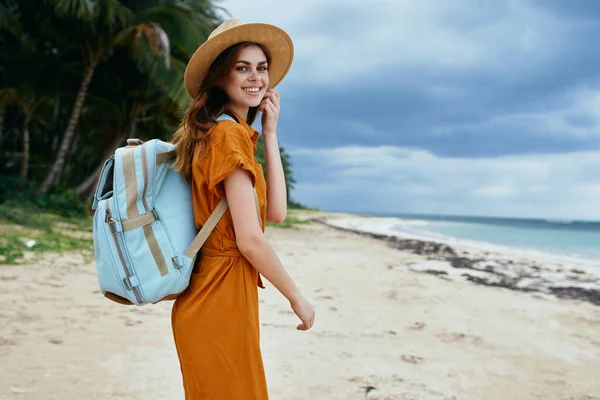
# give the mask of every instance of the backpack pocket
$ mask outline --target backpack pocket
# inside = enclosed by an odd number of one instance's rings
[[[117,237],[111,231],[109,223],[110,213],[107,209],[107,204],[109,200],[103,200],[99,202],[97,211],[94,218],[94,246],[99,285],[104,294],[109,292],[126,299],[135,305],[136,301],[141,304],[142,298],[137,288],[127,288],[126,283],[128,276],[123,250],[120,245]]]

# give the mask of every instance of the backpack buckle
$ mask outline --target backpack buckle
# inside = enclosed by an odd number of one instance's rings
[[[184,265],[181,261],[179,257],[180,256],[176,256],[172,257],[172,262],[175,268],[177,269],[181,269]]]
[[[134,288],[131,285],[129,278],[126,278],[122,280],[125,286],[126,290],[130,291]]]
[[[118,220],[110,217],[108,221],[109,229],[113,235],[123,232],[123,227],[122,222]]]
[[[123,227],[120,221],[112,217],[110,210],[107,209],[104,221],[109,225],[109,229],[113,235],[117,233],[119,233],[123,231]]]
[[[127,290],[134,290],[132,289],[136,287],[141,285],[140,284],[138,277],[137,279],[137,276],[132,275],[132,276],[125,278],[122,280]]]

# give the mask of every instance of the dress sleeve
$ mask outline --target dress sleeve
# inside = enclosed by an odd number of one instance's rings
[[[224,199],[225,195],[223,182],[225,178],[237,168],[242,168],[249,172],[254,187],[256,180],[256,175],[254,151],[254,147],[251,139],[245,129],[238,124],[233,125],[228,123],[227,128],[223,129],[219,126],[214,129],[211,135],[215,135],[211,139],[211,145],[203,161],[206,163],[205,172],[205,178],[208,185],[208,190],[213,193],[220,199]]]

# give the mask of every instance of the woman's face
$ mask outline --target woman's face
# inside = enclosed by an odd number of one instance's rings
[[[228,96],[231,104],[237,108],[255,107],[259,105],[264,96],[269,84],[269,79],[267,59],[261,48],[255,45],[251,45],[243,48],[240,52],[237,60],[232,70],[227,77],[223,85],[223,89]]]

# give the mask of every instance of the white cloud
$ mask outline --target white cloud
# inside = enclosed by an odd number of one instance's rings
[[[329,149],[291,149],[296,174],[304,176],[292,196],[301,202],[330,210],[382,212],[408,212],[526,217],[600,219],[600,151],[550,155],[529,155],[494,158],[449,158],[436,156],[427,151],[394,147],[360,147],[353,146]]]
[[[513,0],[483,7],[478,0],[465,0],[455,1],[439,0],[426,2],[391,0],[316,1],[308,0],[300,2],[264,1],[259,4],[240,0],[228,0],[220,3],[235,16],[247,22],[264,22],[278,25],[290,33],[295,44],[296,64],[290,73],[290,79],[315,83],[342,84],[384,69],[468,70],[486,68],[498,73],[503,72],[518,77],[524,70],[533,68],[562,46],[562,29],[549,14],[539,12],[527,6],[527,2]]]

